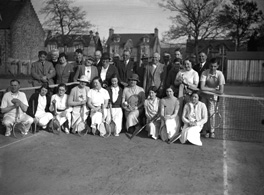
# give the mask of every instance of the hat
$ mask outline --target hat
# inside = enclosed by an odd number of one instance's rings
[[[139,77],[137,74],[132,74],[130,78],[128,79],[130,80],[134,80],[138,82],[140,82]]]
[[[104,60],[108,60],[106,59],[110,60],[110,58],[109,54],[105,52],[104,54],[103,52],[101,59]]]
[[[89,83],[89,81],[87,77],[88,76],[83,75],[79,78],[81,79],[76,79],[81,82],[85,82]]]

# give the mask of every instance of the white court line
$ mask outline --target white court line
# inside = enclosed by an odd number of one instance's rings
[[[20,142],[24,140],[28,139],[37,135],[38,134],[34,134],[34,135],[29,136],[22,139],[20,139],[11,143],[1,146],[0,149],[2,149],[12,145]]]
[[[228,195],[228,172],[227,159],[227,155],[226,138],[226,134],[224,129],[225,127],[225,106],[226,106],[225,102],[225,98],[223,98],[223,119],[222,117],[223,123],[223,181],[224,195]]]
[[[264,104],[262,103],[261,103],[260,99],[256,99],[260,105],[264,108]],[[255,98],[257,97],[253,94],[250,95],[254,98]]]

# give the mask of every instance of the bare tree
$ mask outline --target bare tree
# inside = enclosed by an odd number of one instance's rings
[[[45,5],[40,11],[41,14],[45,14],[46,15],[45,19],[46,19],[44,23],[43,22],[44,27],[58,33],[63,35],[74,34],[81,34],[85,32],[88,32],[91,27],[93,26],[90,22],[85,20],[86,12],[81,10],[81,8],[76,6],[72,6],[72,5],[74,1],[70,0],[46,0]]]
[[[159,3],[160,6],[166,9],[176,13],[176,16],[170,18],[173,24],[170,28],[165,34],[165,38],[170,40],[174,40],[184,36],[192,37],[194,39],[195,51],[197,57],[199,40],[210,38],[214,38],[221,35],[224,31],[217,26],[216,17],[220,9],[220,5],[223,0],[180,0],[180,3],[175,2],[178,0],[162,0],[162,3]]]
[[[228,33],[228,36],[232,37],[236,42],[236,50],[239,50],[240,46],[247,41],[257,28],[261,21],[263,21],[262,15],[262,11],[258,9],[257,3],[255,2],[244,0],[232,0],[230,4],[225,4],[218,17],[217,18],[219,26],[225,28]]]

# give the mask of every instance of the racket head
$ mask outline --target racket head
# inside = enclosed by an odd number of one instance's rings
[[[79,136],[85,136],[88,132],[88,127],[85,122],[81,121],[76,127],[77,132]]]
[[[24,124],[20,122],[18,123],[14,123],[13,127],[11,128],[13,128],[12,132],[13,130],[13,134],[15,138],[21,138],[25,136],[25,131],[26,133],[25,128],[26,128]]]
[[[112,120],[109,125],[110,125],[111,133],[114,135],[116,132],[116,125],[114,121]]]
[[[102,122],[98,127],[98,129],[101,135],[101,132],[106,132],[105,136],[102,137],[108,137],[106,136],[107,134],[107,133],[104,122]]]
[[[53,118],[55,119],[52,119],[52,132],[57,135],[59,135],[61,131],[61,129],[59,121],[58,122],[57,118]]]
[[[166,127],[166,125],[163,125],[160,129],[160,136],[162,141],[167,142],[168,140],[168,135]]]

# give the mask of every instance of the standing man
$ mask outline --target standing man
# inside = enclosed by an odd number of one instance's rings
[[[217,101],[218,96],[216,95],[206,94],[206,92],[211,92],[217,94],[223,94],[224,90],[225,79],[223,74],[221,71],[217,70],[219,66],[216,58],[212,58],[210,61],[210,68],[204,71],[201,76],[200,79],[200,87],[203,93],[201,94],[202,98],[202,102],[206,104],[208,112],[208,116],[211,116],[215,111],[215,101]],[[211,124],[215,124],[215,118],[213,115],[208,121],[205,126],[206,133],[205,136],[207,138],[212,137],[210,138],[215,138],[215,132],[214,134],[215,129],[211,128]]]
[[[98,51],[95,51],[94,55],[95,59],[95,64],[94,64],[98,69],[98,67],[102,67],[103,66],[101,58],[102,56],[102,54],[100,50],[96,50]]]
[[[1,111],[4,115],[2,123],[6,128],[5,136],[11,136],[12,127],[17,117],[17,122],[22,122],[25,126],[25,130],[24,128],[23,134],[27,134],[33,121],[33,118],[26,114],[26,112],[28,108],[28,102],[25,93],[19,91],[20,86],[20,82],[15,79],[10,81],[11,89],[12,90],[4,94],[1,104]]]
[[[199,79],[201,76],[202,72],[208,69],[209,69],[209,63],[205,60],[207,60],[207,56],[204,52],[200,52],[202,53],[199,53],[199,63],[194,66],[193,68],[197,73],[198,71]]]
[[[173,66],[173,64],[171,60],[171,56],[169,52],[164,52],[163,56],[164,64],[167,70],[167,74],[169,73]],[[168,75],[165,76],[167,77]]]
[[[33,80],[33,86],[41,86],[43,83],[54,84],[53,78],[57,75],[56,74],[55,68],[54,68],[52,63],[48,61],[46,61],[47,56],[47,52],[45,51],[39,51],[38,55],[39,59],[39,61],[33,63],[32,66],[31,73]]]
[[[160,58],[160,54],[158,53],[154,53],[153,58],[153,62],[147,66],[145,71],[144,78],[143,87],[146,92],[148,92],[149,88],[152,86],[156,86],[157,90],[157,96],[160,97],[162,96],[163,90],[165,84],[166,74],[166,68],[164,64],[162,64],[159,62]]]
[[[55,67],[57,63],[58,65],[59,61],[59,59],[58,61],[59,55],[59,50],[57,49],[52,49],[50,54],[51,56],[51,60],[50,61],[53,65]]]
[[[141,87],[143,87],[144,76],[146,67],[148,64],[149,63],[148,60],[149,59],[147,55],[145,54],[143,54],[141,60],[140,59],[135,69],[135,73],[138,74],[140,82],[137,85]]]
[[[181,48],[176,48],[174,52],[175,52],[175,57],[174,62],[178,61],[178,59],[182,60],[182,55],[180,49]],[[182,62],[181,61],[181,63],[182,63]]]
[[[131,54],[129,50],[124,50],[123,57],[123,62],[121,62],[118,64],[117,65],[117,69],[119,74],[120,80],[121,86],[122,84],[123,88],[127,86],[128,86],[128,79],[131,77],[135,70],[135,64],[130,59]]]

